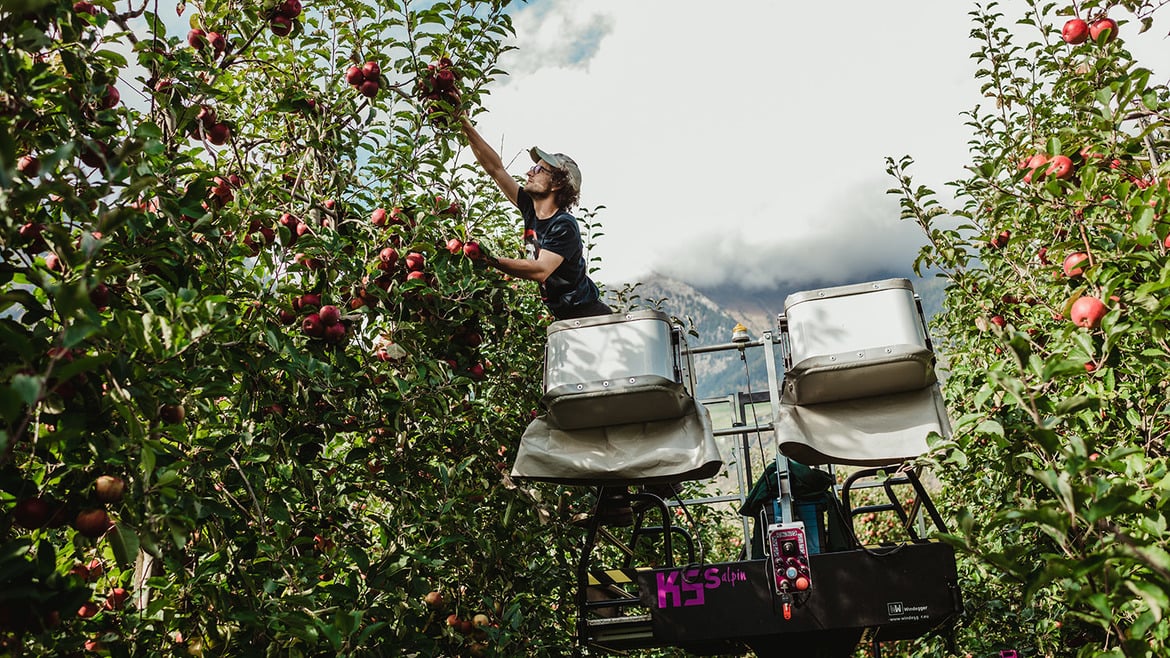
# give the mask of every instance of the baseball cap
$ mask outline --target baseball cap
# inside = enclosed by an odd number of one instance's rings
[[[581,174],[578,166],[573,159],[563,153],[551,154],[544,151],[535,146],[530,149],[530,154],[534,162],[544,161],[555,168],[564,171],[567,175],[569,183],[576,192],[580,194]]]

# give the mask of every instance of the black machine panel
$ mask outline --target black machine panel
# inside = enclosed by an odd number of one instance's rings
[[[883,641],[919,637],[952,619],[962,610],[953,548],[941,543],[917,543],[897,547],[816,554],[810,556],[810,570],[817,586],[794,596],[790,619],[785,620],[779,600],[772,595],[774,573],[767,559],[641,571],[638,580],[642,603],[649,608],[655,639],[665,644],[682,646],[711,640],[744,639],[787,634],[802,634],[849,629],[873,629]]]

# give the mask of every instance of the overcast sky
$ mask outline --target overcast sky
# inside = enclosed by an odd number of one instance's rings
[[[850,0],[799,5],[762,0],[715,3],[692,0],[535,0],[514,10],[517,50],[506,54],[500,66],[511,74],[493,85],[477,122],[480,131],[519,175],[531,164],[524,150],[533,145],[572,156],[583,170],[582,207],[606,206],[599,215],[604,232],[593,254],[603,258],[597,278],[608,283],[634,282],[652,269],[702,286],[738,281],[767,288],[784,279],[848,278],[883,265],[909,266],[922,240],[915,226],[898,221],[897,198],[884,193],[895,182],[885,174],[885,156],[913,155],[917,181],[945,194],[945,182],[962,177],[969,135],[961,114],[979,102],[969,14],[975,3],[959,0]],[[1121,27],[1130,51],[1164,80],[1170,53],[1164,24],[1140,37]],[[1000,3],[1008,16],[1024,8],[1023,1]]]

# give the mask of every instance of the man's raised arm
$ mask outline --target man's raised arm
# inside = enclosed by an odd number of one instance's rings
[[[462,130],[467,137],[472,151],[480,165],[485,171],[497,184],[508,200],[515,205],[517,201],[520,185],[507,171],[499,155],[482,137],[477,131],[468,116],[464,114],[460,118]]]

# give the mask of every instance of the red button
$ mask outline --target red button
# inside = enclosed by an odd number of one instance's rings
[[[797,590],[802,591],[807,589],[811,585],[807,577],[801,576],[795,580],[795,586]]]

